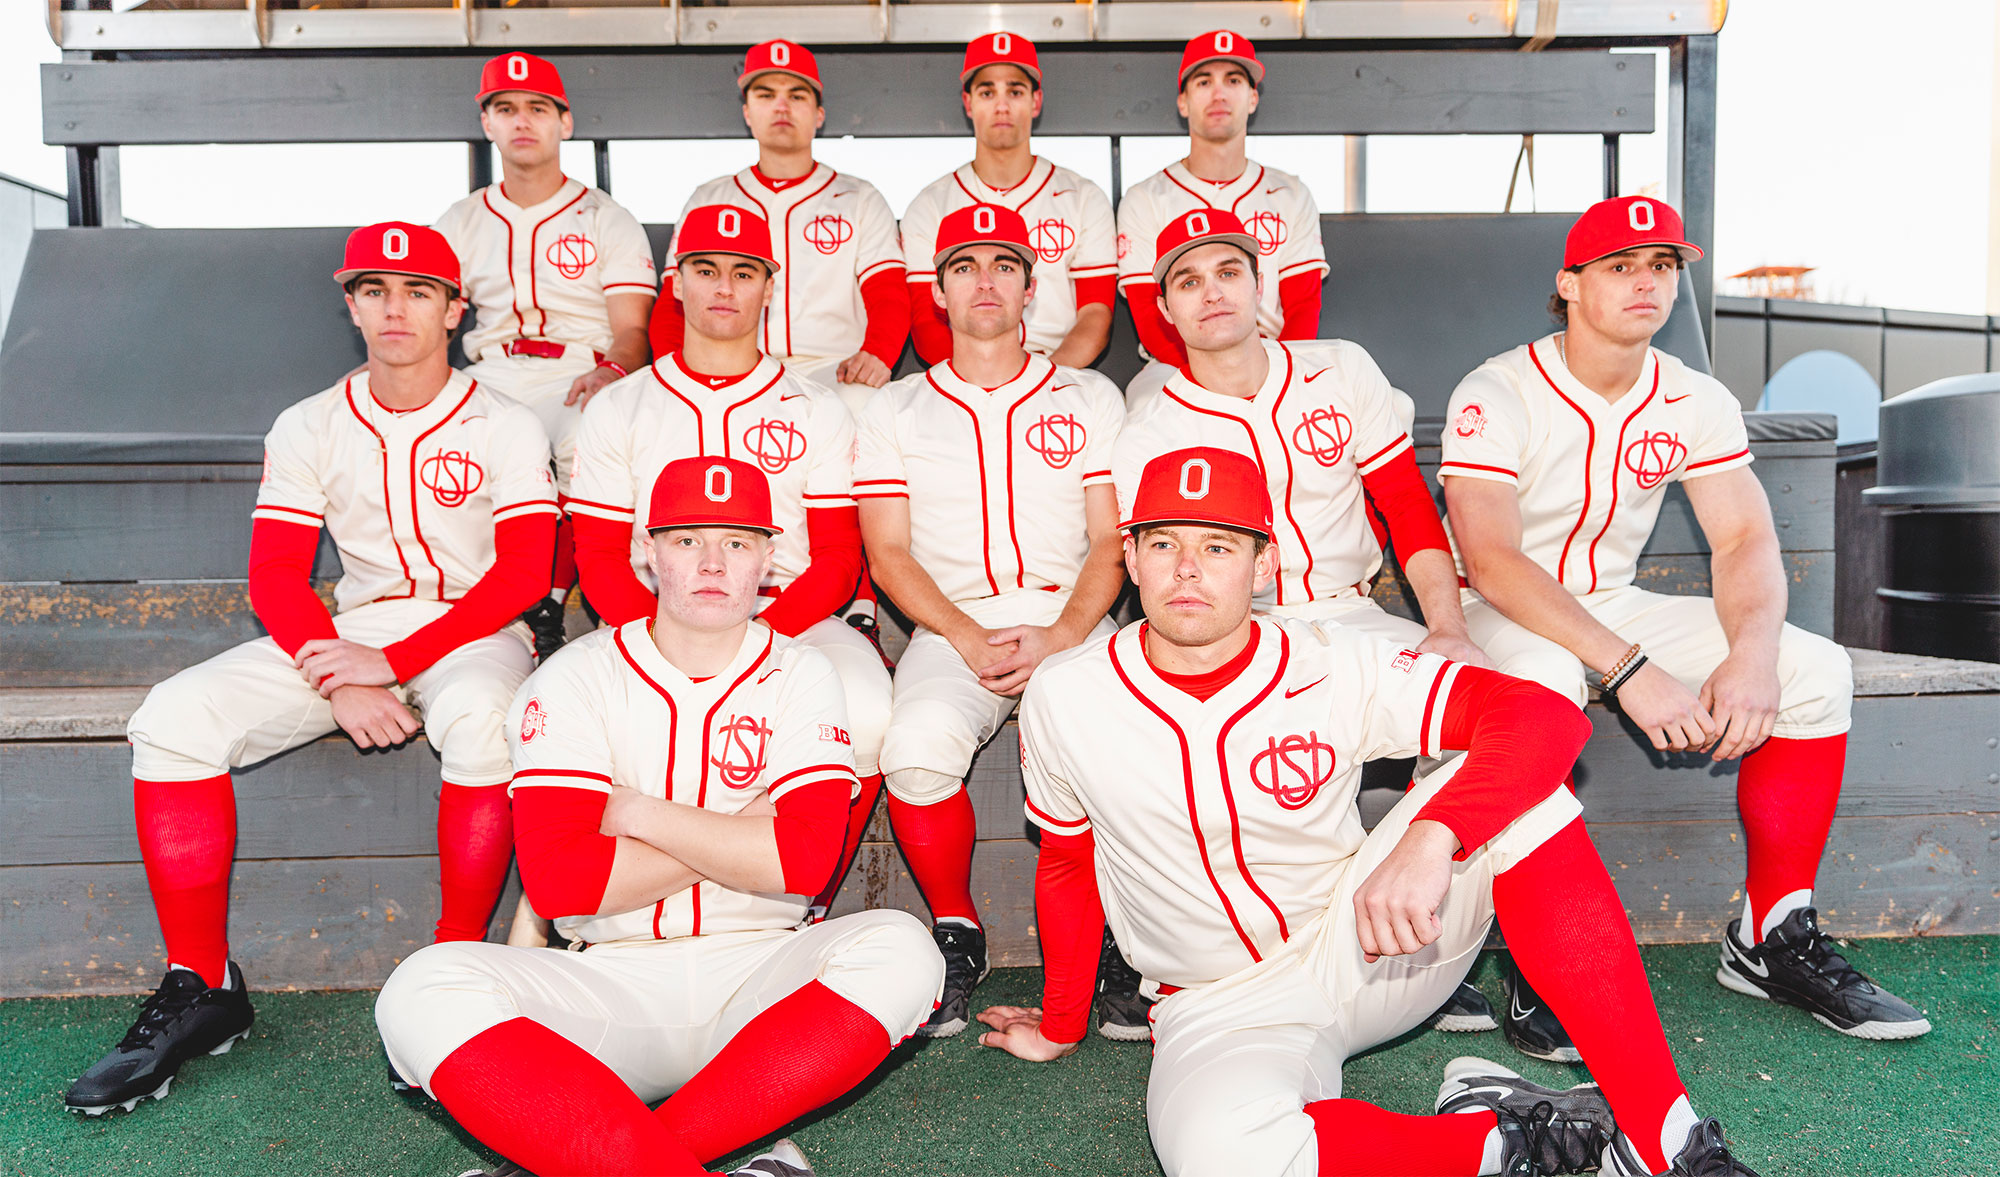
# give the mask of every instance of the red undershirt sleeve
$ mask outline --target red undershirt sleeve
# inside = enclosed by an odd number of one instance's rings
[[[582,591],[603,622],[613,626],[653,615],[657,598],[639,579],[630,562],[631,524],[578,513],[571,515],[575,546],[575,557]]]
[[[1439,749],[1467,751],[1457,774],[1412,819],[1438,821],[1452,830],[1461,842],[1460,861],[1562,785],[1593,730],[1585,714],[1568,700],[1539,685],[1491,670],[1459,665],[1446,702]]]
[[[1323,270],[1314,269],[1279,279],[1279,293],[1283,322],[1278,337],[1284,340],[1318,339],[1322,306],[1322,285],[1325,274]]]
[[[445,614],[404,639],[383,648],[398,681],[405,683],[453,650],[494,633],[550,592],[557,515],[550,513],[537,513],[506,518],[494,524],[495,560],[485,573]]]
[[[806,512],[810,543],[809,566],[757,616],[775,631],[791,638],[829,615],[853,598],[862,568],[862,540],[856,506],[808,508]]]
[[[1416,552],[1435,547],[1450,556],[1450,544],[1429,489],[1416,463],[1413,450],[1407,449],[1361,478],[1367,496],[1386,524],[1398,561],[1405,565]]]
[[[1081,1042],[1087,1031],[1097,975],[1104,917],[1094,866],[1094,836],[1090,831],[1069,835],[1043,830],[1035,880],[1035,907],[1043,954],[1044,982],[1042,1035],[1054,1043]]]
[[[683,345],[686,329],[683,306],[673,292],[672,274],[663,276],[662,288],[654,303],[649,320],[648,335],[653,357],[657,358],[680,351]]]
[[[602,904],[616,854],[616,838],[599,832],[608,794],[597,790],[553,785],[515,788],[512,798],[516,853],[523,889],[536,913],[547,919],[595,915]]]
[[[1074,280],[1075,302],[1078,308],[1094,304],[1100,304],[1110,308],[1114,305],[1116,294],[1116,275],[1108,274]]]
[[[1176,331],[1161,315],[1157,302],[1159,291],[1157,284],[1150,282],[1135,282],[1123,286],[1131,316],[1142,346],[1153,359],[1177,367],[1186,367],[1185,348]]]
[[[843,849],[849,811],[852,777],[841,780],[822,780],[795,788],[775,802],[774,832],[787,894],[814,896],[827,884]]]
[[[942,308],[937,306],[932,295],[933,283],[906,282],[910,335],[919,357],[928,365],[934,366],[949,358],[953,346],[949,325]]]
[[[287,654],[295,657],[299,648],[309,640],[339,637],[330,614],[311,586],[311,571],[322,528],[272,519],[254,519],[248,563],[248,592],[254,612],[269,634]]]
[[[908,302],[906,272],[902,267],[888,267],[870,276],[860,285],[867,321],[862,349],[879,359],[893,371],[900,358],[911,328],[911,310]]]

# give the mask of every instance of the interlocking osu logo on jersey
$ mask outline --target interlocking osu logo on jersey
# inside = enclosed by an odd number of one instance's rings
[[[742,439],[745,450],[753,455],[764,472],[773,475],[780,473],[805,454],[807,442],[804,432],[787,421],[761,418],[746,430]]]
[[[1023,438],[1029,448],[1040,454],[1052,469],[1063,469],[1082,452],[1086,439],[1086,428],[1071,414],[1045,414],[1028,427]]]
[[[830,214],[814,216],[801,230],[805,240],[823,255],[833,255],[844,244],[852,238],[854,230],[852,224],[842,216]]]
[[[1454,421],[1454,432],[1458,437],[1467,439],[1477,436],[1483,436],[1487,420],[1479,404],[1468,404],[1457,416]]]
[[[1029,243],[1041,260],[1052,263],[1059,261],[1068,250],[1074,246],[1076,238],[1075,231],[1062,220],[1054,218],[1044,218],[1029,229]]]
[[[484,470],[467,451],[441,448],[419,466],[419,480],[431,491],[438,505],[448,508],[460,506],[483,485]]]
[[[1258,244],[1260,254],[1268,256],[1287,240],[1287,229],[1282,217],[1276,212],[1267,210],[1255,213],[1245,219],[1245,228]]]
[[[1687,456],[1687,449],[1672,431],[1647,432],[1629,445],[1623,455],[1623,466],[1632,473],[1639,488],[1647,491],[1658,486],[1674,471]]]
[[[716,729],[713,740],[720,751],[708,761],[716,769],[723,782],[731,788],[744,789],[753,786],[764,769],[768,744],[772,731],[768,724],[757,718],[737,715]]]
[[[1299,452],[1311,456],[1324,467],[1332,467],[1339,461],[1352,437],[1352,423],[1346,415],[1329,406],[1322,406],[1303,414],[1291,437],[1292,444]]]
[[[546,732],[546,714],[537,697],[529,700],[523,711],[520,732],[520,742],[527,744]]]
[[[586,237],[580,234],[565,234],[552,241],[545,253],[545,259],[567,279],[580,279],[597,259],[597,252],[593,243]]]
[[[1320,791],[1334,776],[1337,758],[1334,748],[1317,737],[1316,730],[1302,736],[1270,737],[1264,750],[1256,754],[1251,763],[1251,780],[1257,789],[1272,796],[1281,808],[1296,811],[1311,803]]]

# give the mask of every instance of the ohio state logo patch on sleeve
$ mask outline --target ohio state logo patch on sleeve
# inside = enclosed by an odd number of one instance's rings
[[[1468,439],[1477,436],[1482,436],[1486,427],[1486,418],[1480,405],[1474,403],[1466,406],[1454,419],[1453,430],[1457,437]]]
[[[850,746],[852,742],[848,731],[838,726],[831,724],[822,723],[817,725],[818,731],[818,737],[821,741],[837,743]]]
[[[524,744],[530,743],[538,737],[546,733],[546,713],[537,697],[530,699],[523,710],[519,740]]]

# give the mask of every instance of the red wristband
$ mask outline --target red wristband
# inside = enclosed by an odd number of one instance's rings
[[[599,361],[597,365],[599,367],[608,368],[616,372],[619,377],[624,377],[629,376],[630,372],[621,365],[610,359],[606,358]]]

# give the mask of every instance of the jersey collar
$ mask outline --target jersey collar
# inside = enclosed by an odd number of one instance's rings
[[[1263,166],[1253,161],[1247,161],[1244,173],[1222,185],[1194,176],[1185,166],[1185,159],[1169,165],[1163,172],[1174,185],[1186,191],[1212,208],[1232,208],[1240,199],[1261,182],[1265,174]]]
[[[713,386],[689,374],[683,364],[679,352],[674,352],[655,361],[652,366],[656,379],[684,398],[699,403],[726,402],[732,403],[761,392],[775,382],[782,372],[782,365],[770,356],[760,354],[758,362],[749,372],[729,383]]]
[[[454,370],[441,390],[430,402],[416,409],[399,412],[384,407],[370,392],[368,373],[363,369],[346,382],[343,392],[350,411],[379,437],[391,432],[417,434],[426,433],[442,424],[465,404],[477,383],[462,371]]]
[[[1280,342],[1266,338],[1259,338],[1266,352],[1268,364],[1267,376],[1255,395],[1247,400],[1210,391],[1199,384],[1183,369],[1176,368],[1167,379],[1166,391],[1173,399],[1200,409],[1239,417],[1247,414],[1252,407],[1270,405],[1283,393],[1292,376],[1295,365],[1291,351]]]
[[[795,203],[808,196],[816,194],[837,174],[824,162],[815,161],[814,168],[806,177],[786,185],[781,189],[773,189],[754,165],[737,174],[737,186],[760,205],[787,205]]]
[[[1611,402],[1581,383],[1568,369],[1556,342],[1554,332],[1529,345],[1531,368],[1540,368],[1529,379],[1543,381],[1586,413],[1593,414],[1619,415],[1629,411],[1635,404],[1635,396],[1641,399],[1655,386],[1659,360],[1658,352],[1650,346],[1634,386]]]
[[[1005,190],[991,187],[979,178],[971,162],[966,163],[953,174],[963,190],[977,202],[993,204],[1011,208],[1018,212],[1030,200],[1039,193],[1049,180],[1055,165],[1046,159],[1038,156],[1026,178]]]
[[[488,191],[490,201],[501,209],[527,215],[543,210],[559,207],[577,197],[585,187],[581,182],[565,176],[563,182],[549,199],[531,207],[520,206],[508,198],[500,181],[493,183]]]
[[[747,626],[743,642],[727,667],[697,684],[661,654],[650,633],[652,618],[635,619],[617,628],[616,643],[628,666],[659,692],[685,698],[691,693],[717,693],[725,691],[744,675],[745,671],[770,652],[775,636],[770,627],[752,622]]]
[[[1269,699],[1279,688],[1292,657],[1291,638],[1279,622],[1259,617],[1252,622],[1260,628],[1254,654],[1241,674],[1204,702],[1163,681],[1147,659],[1142,645],[1144,622],[1135,622],[1122,628],[1113,638],[1109,650],[1117,677],[1140,701],[1186,729],[1225,717],[1231,717]]]
[[[1055,367],[1046,357],[1030,352],[1020,372],[1003,385],[990,390],[961,379],[948,360],[930,368],[928,375],[933,388],[967,404],[1013,404],[1043,387],[1053,375]]]

